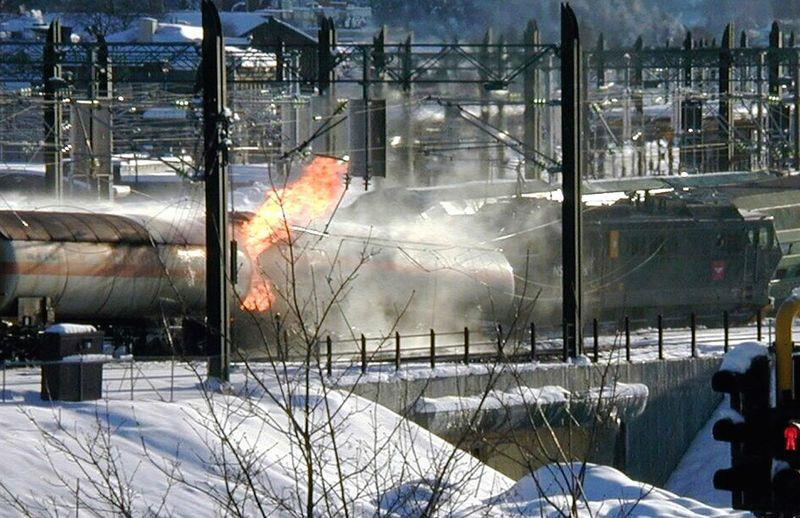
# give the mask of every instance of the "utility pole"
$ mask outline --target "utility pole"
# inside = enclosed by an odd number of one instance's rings
[[[231,247],[228,240],[227,185],[226,165],[227,160],[228,118],[226,111],[226,85],[224,44],[219,14],[211,0],[202,0],[202,23],[203,29],[201,79],[203,87],[204,165],[206,215],[206,323],[207,353],[209,357],[208,377],[224,382],[229,382],[230,342],[230,291],[228,277]],[[231,283],[235,277],[235,272],[231,271]]]
[[[578,24],[574,12],[568,4],[561,4],[561,83],[562,96],[561,100],[562,152],[562,191],[563,195],[562,210],[562,307],[564,356],[574,358],[582,353],[581,304],[582,295],[581,290],[581,163],[583,158],[582,147],[582,105],[581,92],[582,62]]]
[[[318,42],[317,49],[317,91],[321,101],[324,117],[332,117],[337,107],[335,66],[336,30],[332,18],[323,18],[320,19],[320,25],[317,35]],[[335,131],[327,131],[324,137],[325,141],[324,152],[328,154],[336,154],[339,150]]]
[[[368,48],[364,47],[362,57],[363,62],[362,69],[362,94],[364,110],[363,114],[364,134],[364,190],[368,192],[371,174],[370,168],[371,164],[370,149],[371,142],[370,135],[370,101],[369,97],[370,85],[369,87],[370,79],[369,75],[370,71],[370,60]]]
[[[112,163],[113,141],[113,123],[110,104],[113,94],[113,86],[111,64],[108,48],[105,38],[101,35],[98,39],[98,48],[92,51],[91,83],[89,95],[92,102],[90,116],[91,129],[90,133],[92,154],[91,167],[92,188],[97,190],[98,198],[113,199],[113,180]]]
[[[61,73],[61,59],[58,46],[61,42],[61,22],[57,19],[51,23],[47,33],[43,56],[44,114],[44,144],[45,180],[47,189],[59,202],[63,197],[63,155],[62,146],[63,108],[61,104],[61,89],[65,86]]]
[[[783,116],[780,81],[782,69],[780,61],[779,52],[783,45],[783,37],[781,29],[777,22],[773,22],[769,38],[769,49],[767,57],[768,93],[768,108],[767,112],[768,124],[768,167],[773,170],[781,167],[779,158],[781,154],[779,150],[782,146],[782,124]]]
[[[720,138],[725,138],[725,145],[719,165],[719,171],[729,171],[733,169],[734,149],[734,130],[733,95],[733,68],[732,51],[734,43],[734,27],[729,23],[726,27],[722,39],[719,61],[718,89],[719,95],[719,114]]]
[[[541,101],[540,74],[539,67],[535,64],[526,69],[523,75],[524,87],[524,141],[527,152],[531,154],[540,150],[540,126],[542,105]],[[522,44],[535,46],[526,48],[526,59],[531,60],[541,42],[538,27],[535,21],[531,20],[528,24],[523,36]],[[541,171],[535,162],[525,159],[525,179],[540,179]]]

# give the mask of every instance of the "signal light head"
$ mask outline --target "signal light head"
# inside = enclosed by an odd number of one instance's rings
[[[800,424],[791,420],[784,429],[784,451],[796,453],[800,450]]]

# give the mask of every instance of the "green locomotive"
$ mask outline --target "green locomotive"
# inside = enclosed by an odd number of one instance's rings
[[[730,202],[710,202],[674,194],[637,196],[605,206],[586,206],[583,214],[583,262],[584,318],[618,322],[627,315],[638,325],[654,325],[657,314],[663,315],[668,325],[686,325],[692,311],[705,322],[720,321],[724,312],[728,312],[732,322],[748,320],[770,303],[768,288],[781,256],[772,217],[761,213],[740,211]],[[538,322],[559,322],[561,292],[560,257],[561,243],[560,204],[542,199],[519,197],[485,205],[472,219],[488,241],[502,248],[515,270],[517,297],[531,304],[533,317]]]

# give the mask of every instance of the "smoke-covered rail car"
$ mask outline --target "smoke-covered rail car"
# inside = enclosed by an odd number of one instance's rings
[[[584,318],[617,321],[626,315],[651,325],[658,313],[676,325],[685,325],[692,311],[699,316],[720,319],[724,311],[729,312],[732,321],[752,318],[756,311],[769,304],[768,287],[781,255],[771,217],[753,213],[742,213],[730,204],[698,203],[673,195],[621,201],[609,206],[586,207],[583,218],[583,264]],[[558,323],[561,294],[560,248],[561,230],[559,203],[525,198],[489,205],[476,214],[479,228],[504,250],[515,270],[518,297],[536,298],[532,316],[539,321]]]
[[[347,338],[363,333],[369,336],[384,336],[396,329],[403,331],[459,330],[468,325],[474,329],[506,320],[513,314],[514,280],[512,267],[502,253],[489,248],[466,247],[462,245],[411,240],[408,235],[392,235],[390,229],[332,225],[324,235],[299,231],[292,242],[294,263],[287,260],[290,255],[286,243],[270,248],[259,257],[259,269],[264,273],[273,294],[272,313],[285,315],[295,327],[300,315],[306,328],[319,325],[321,315],[326,315],[322,327],[325,333]]]

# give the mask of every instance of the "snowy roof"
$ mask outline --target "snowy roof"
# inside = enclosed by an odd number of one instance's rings
[[[51,334],[77,334],[94,333],[98,330],[92,325],[61,323],[52,325],[46,328],[44,332]]]
[[[181,43],[198,42],[202,41],[203,33],[202,27],[198,26],[166,23],[158,23],[152,38],[152,42],[159,43]],[[111,34],[106,37],[107,42],[112,43],[134,43],[141,42],[139,38],[139,28],[135,23],[130,27],[123,31]]]
[[[50,20],[44,18],[43,13],[39,10],[32,10],[28,12],[15,17],[4,20],[0,24],[0,30],[7,31],[23,31],[32,29],[36,27],[46,27]],[[48,18],[52,18],[51,14]]]
[[[266,21],[266,17],[262,14],[250,12],[223,12],[219,12],[224,36],[229,37],[239,37],[243,36]],[[169,24],[185,24],[195,26],[202,26],[202,19],[200,11],[174,11],[166,14],[162,19]]]

